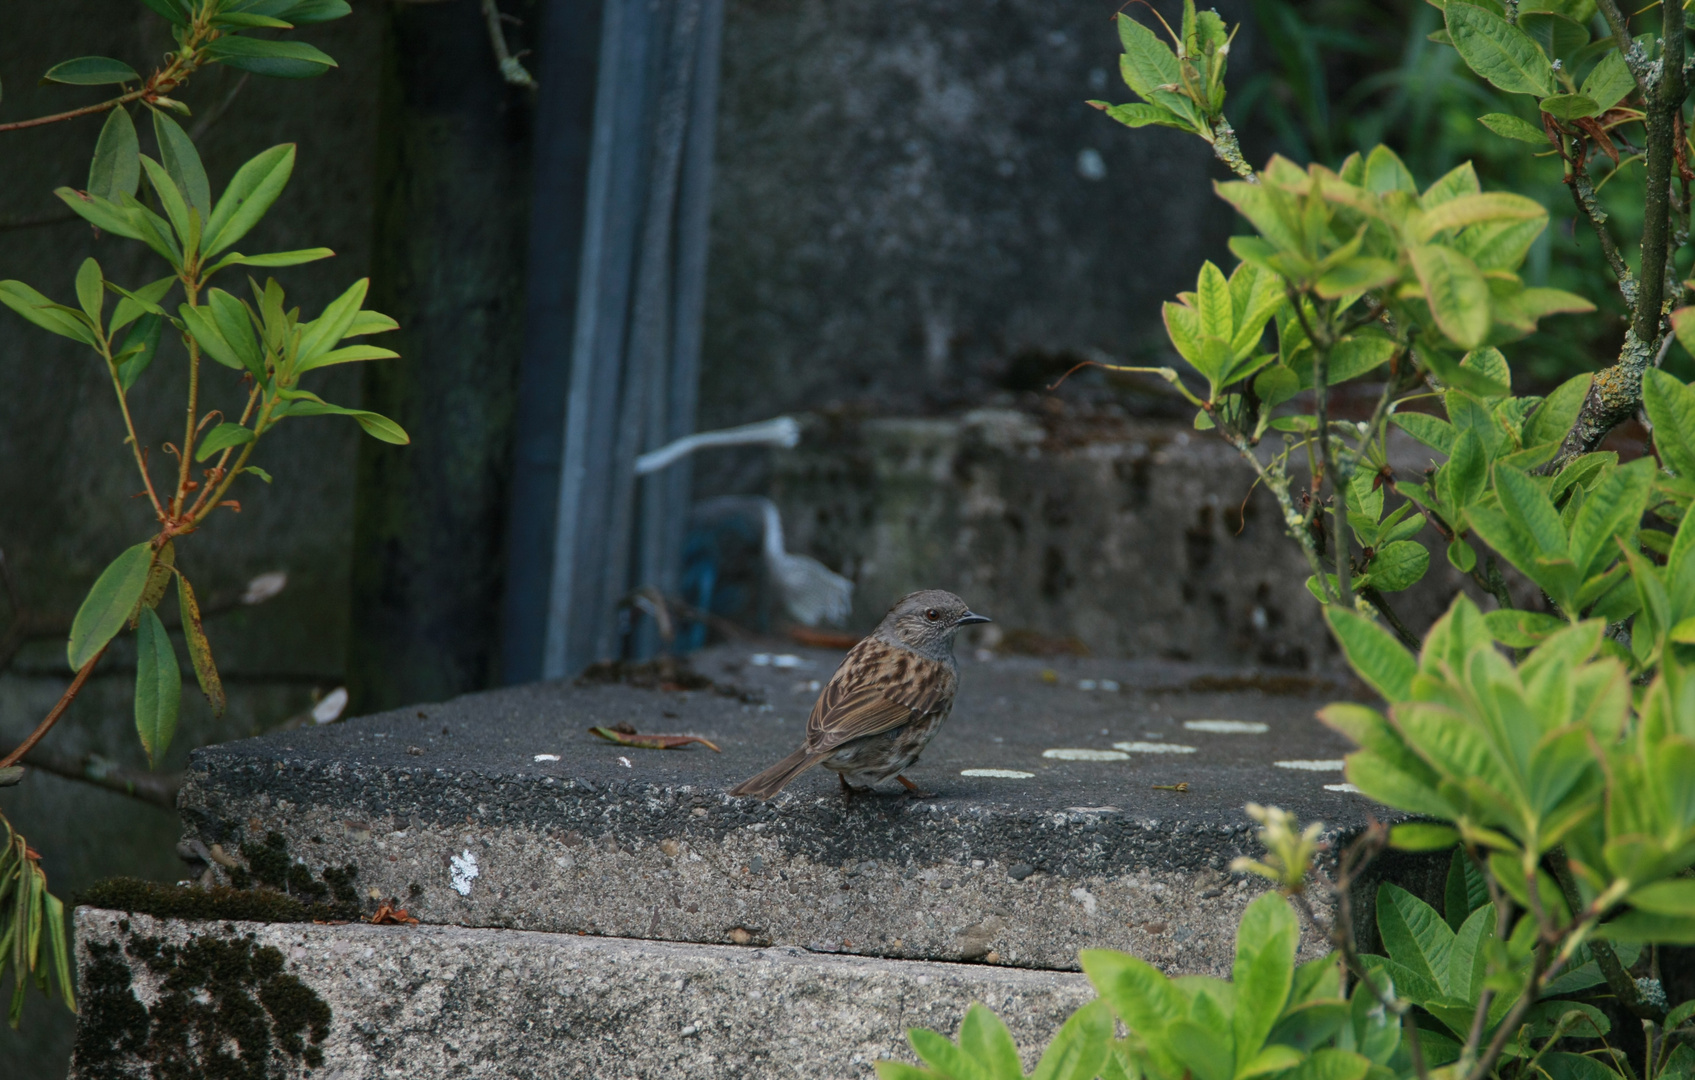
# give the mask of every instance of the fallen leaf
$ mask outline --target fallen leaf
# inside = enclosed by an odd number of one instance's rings
[[[621,731],[615,728],[598,726],[587,729],[591,733],[616,745],[647,749],[680,749],[692,743],[700,743],[716,753],[722,752],[719,747],[707,739],[692,735],[648,734]]]
[[[392,898],[380,905],[370,918],[370,923],[378,925],[415,925],[419,923],[418,919],[409,915],[405,909],[400,909],[394,906],[398,902]]]

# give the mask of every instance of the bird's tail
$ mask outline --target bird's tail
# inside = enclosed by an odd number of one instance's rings
[[[733,796],[769,799],[779,792],[797,776],[822,759],[826,755],[810,753],[803,747],[774,765],[732,789],[729,794]]]

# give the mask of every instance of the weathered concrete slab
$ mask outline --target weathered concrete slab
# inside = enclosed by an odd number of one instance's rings
[[[269,1059],[283,1076],[309,1068],[317,1080],[489,1076],[629,1078],[870,1076],[877,1058],[912,1060],[904,1030],[925,1025],[953,1034],[970,1001],[984,1001],[1003,1015],[1027,1054],[1026,1067],[1065,1017],[1094,996],[1082,975],[967,965],[823,956],[792,948],[747,949],[455,927],[187,922],[85,908],[76,914],[83,1011],[72,1077],[117,1077],[144,1063],[178,1065],[188,1074],[205,1069],[210,1047]]]
[[[189,836],[231,854],[276,832],[311,873],[356,863],[360,895],[396,899],[425,921],[682,941],[798,945],[813,950],[941,960],[984,958],[1027,967],[1070,968],[1080,947],[1123,947],[1173,970],[1227,971],[1237,918],[1254,890],[1228,875],[1230,858],[1257,850],[1243,802],[1274,803],[1343,831],[1362,825],[1368,810],[1360,796],[1339,790],[1343,741],[1313,720],[1313,711],[1345,689],[1299,679],[1226,676],[1191,666],[1102,660],[964,660],[956,713],[912,776],[941,795],[931,801],[882,794],[843,800],[830,773],[808,773],[770,805],[723,794],[797,743],[819,681],[828,677],[839,654],[797,651],[783,667],[754,665],[746,647],[708,651],[698,669],[735,685],[741,696],[557,683],[518,688],[197,751],[182,802]],[[614,746],[586,734],[586,727],[625,722],[644,732],[694,732],[724,750],[649,751]],[[1083,751],[1112,760],[1068,760],[1049,751]]]

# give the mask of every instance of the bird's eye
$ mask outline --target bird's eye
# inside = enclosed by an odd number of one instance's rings
[[[924,614],[927,620],[934,622],[939,620],[940,614],[936,609],[932,608],[926,610]]]

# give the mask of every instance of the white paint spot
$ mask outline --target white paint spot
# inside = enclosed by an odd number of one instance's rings
[[[1043,751],[1044,758],[1068,761],[1095,761],[1099,762],[1128,760],[1128,754],[1117,750],[1105,750],[1082,748],[1056,748]]]
[[[1118,750],[1134,753],[1177,754],[1184,754],[1197,752],[1195,747],[1182,744],[1159,742],[1118,742],[1113,744]]]
[[[337,720],[346,707],[349,695],[346,687],[338,687],[330,692],[312,708],[311,713],[315,724],[326,724]]]
[[[1278,767],[1288,769],[1322,772],[1340,771],[1344,768],[1345,762],[1339,759],[1324,759],[1320,760],[1304,759],[1280,760],[1273,763]]]
[[[749,661],[753,666],[771,666],[771,655],[767,653],[757,653],[750,656]]]
[[[1082,905],[1086,914],[1092,916],[1097,912],[1098,901],[1087,889],[1080,887],[1070,889],[1070,896]]]
[[[1077,688],[1082,691],[1093,691],[1097,689],[1098,684],[1096,680],[1090,679],[1082,679],[1077,684]]]
[[[1090,181],[1097,181],[1104,180],[1107,176],[1107,167],[1102,156],[1099,151],[1093,148],[1085,148],[1078,153],[1076,161],[1076,171],[1081,178]]]
[[[451,887],[462,896],[468,896],[471,890],[473,879],[479,876],[480,871],[475,855],[467,849],[460,855],[452,857],[450,861]]]
[[[533,756],[534,762],[557,762],[561,760],[560,755],[554,754],[540,753]]]
[[[1350,783],[1342,783],[1338,784],[1328,784],[1324,785],[1324,790],[1343,793],[1359,793],[1359,789],[1354,785]]]
[[[253,605],[261,603],[277,595],[285,589],[288,579],[287,571],[272,571],[257,575],[249,581],[241,600],[244,605]]]
[[[628,757],[620,756],[617,759],[620,764],[621,765],[626,768],[633,768],[631,761]]]
[[[791,654],[778,654],[771,657],[771,666],[788,669],[806,666],[806,662],[801,657]]]
[[[1033,773],[1018,770],[987,768],[964,769],[959,774],[968,777],[1016,779],[1033,778]]]
[[[1104,692],[1118,692],[1120,689],[1120,685],[1116,680],[1104,679],[1099,681],[1099,688]]]
[[[1269,731],[1268,725],[1264,723],[1229,720],[1204,719],[1185,721],[1183,726],[1189,730],[1209,733],[1226,734],[1260,734]]]

